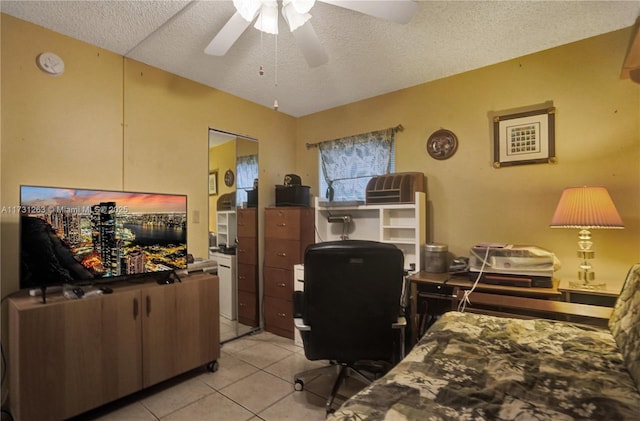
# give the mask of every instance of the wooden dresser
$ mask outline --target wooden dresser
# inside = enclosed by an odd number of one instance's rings
[[[265,329],[275,334],[294,339],[293,308],[292,298],[294,289],[294,281],[293,270],[295,264],[303,263],[305,248],[314,242],[314,209],[309,207],[274,207],[265,209],[264,303]]]
[[[258,309],[258,285],[257,218],[257,208],[245,208],[237,210],[237,232],[238,244],[236,252],[237,258],[238,306],[238,319],[239,323],[253,327],[259,326]]]

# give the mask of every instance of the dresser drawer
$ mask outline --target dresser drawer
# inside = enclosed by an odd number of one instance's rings
[[[257,315],[257,295],[254,293],[250,293],[240,290],[238,292],[238,321],[243,324],[251,326],[257,326],[258,322]]]
[[[293,339],[294,326],[293,321],[293,306],[292,301],[265,296],[264,300],[265,306],[265,327],[267,331]]]
[[[250,237],[257,238],[257,208],[246,208],[244,209],[238,209],[237,216],[237,235],[240,237]]]
[[[256,238],[248,237],[238,236],[238,242],[236,250],[237,259],[238,263],[257,264],[257,243]]]
[[[300,248],[300,242],[293,240],[277,240],[269,238],[270,239],[265,239],[264,260],[264,265],[267,267],[274,267],[292,270],[294,265],[302,262],[303,257]]]
[[[300,221],[300,209],[296,208],[267,208],[265,211],[265,238],[271,238],[295,240],[299,239],[301,226]]]
[[[293,271],[284,269],[269,267],[264,267],[264,293],[265,295],[286,300],[292,300],[293,290]]]
[[[238,285],[238,289],[247,292],[256,293],[257,289],[257,266],[248,264],[238,263],[237,269]]]

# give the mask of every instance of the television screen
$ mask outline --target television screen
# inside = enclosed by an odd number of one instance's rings
[[[115,277],[183,269],[187,268],[187,195],[175,195],[28,186],[20,186],[20,288],[29,288],[70,283],[105,281]]]

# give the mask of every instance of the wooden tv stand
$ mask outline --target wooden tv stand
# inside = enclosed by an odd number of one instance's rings
[[[158,284],[153,277],[138,279],[133,283],[109,284],[114,293],[78,299],[66,299],[59,293],[47,294],[47,303],[43,304],[40,297],[30,297],[26,291],[9,299],[9,396],[12,413],[16,420],[61,420],[77,415],[197,367],[206,365],[212,371],[217,368],[216,360],[220,357],[218,277],[210,274],[199,273],[182,277],[182,282]]]

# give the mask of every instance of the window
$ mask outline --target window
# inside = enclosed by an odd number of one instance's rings
[[[324,196],[324,200],[337,202],[348,201],[365,202],[366,185],[372,177],[395,172],[395,151],[394,142],[396,129],[388,129],[319,143],[319,164],[320,196]]]
[[[258,178],[258,159],[257,155],[248,155],[246,156],[241,156],[237,158],[236,171],[236,206],[241,207],[243,202],[247,202],[248,200],[247,190],[253,190],[254,179]]]

